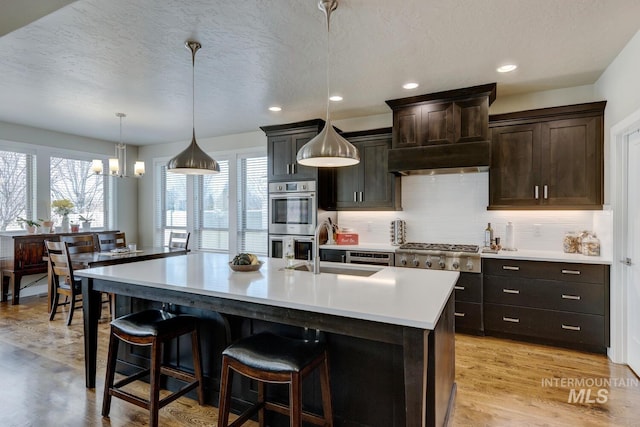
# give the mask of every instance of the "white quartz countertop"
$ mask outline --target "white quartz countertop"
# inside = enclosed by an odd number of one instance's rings
[[[229,267],[227,254],[194,253],[187,255],[75,271],[76,276],[123,282],[152,288],[178,290],[191,293],[288,308],[425,329],[433,329],[437,322],[459,276],[458,272],[389,267],[382,268],[371,266],[322,262],[323,266],[358,269],[371,269],[377,272],[368,277],[323,273],[316,275],[309,272],[284,269],[284,260],[276,258],[261,258],[265,263],[258,272],[234,272]]]
[[[508,251],[500,250],[497,254],[489,253],[483,253],[480,255],[484,258],[511,259],[516,259],[538,261],[563,262],[591,264],[612,264],[612,259],[600,256],[587,256],[575,253],[565,253],[561,251],[523,250],[519,250],[515,251]]]

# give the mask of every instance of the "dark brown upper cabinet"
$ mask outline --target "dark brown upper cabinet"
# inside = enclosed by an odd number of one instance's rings
[[[299,165],[296,161],[296,155],[300,148],[320,132],[324,125],[324,120],[317,119],[307,121],[281,125],[263,126],[261,128],[267,136],[268,158],[268,169],[267,178],[269,182],[274,181],[290,181],[313,180],[317,179],[318,175],[318,168]]]
[[[518,112],[490,116],[491,142],[491,165],[489,179],[489,209],[602,209],[604,197],[603,173],[603,117],[606,101]]]
[[[358,149],[361,163],[351,166],[336,168],[336,209],[341,210],[401,210],[400,193],[401,178],[387,171],[388,152],[391,147],[391,127],[371,130],[341,134]]]
[[[489,105],[495,100],[496,84],[492,83],[484,85],[386,101],[393,111],[393,131],[392,144],[393,148],[407,148],[431,145],[436,145],[489,140],[488,123],[488,113]]]

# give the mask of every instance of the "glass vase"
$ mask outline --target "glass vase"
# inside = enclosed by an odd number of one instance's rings
[[[64,233],[68,233],[70,232],[70,228],[68,215],[63,215],[62,220],[61,227],[61,231]]]

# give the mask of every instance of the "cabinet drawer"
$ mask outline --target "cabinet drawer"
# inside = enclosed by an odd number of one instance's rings
[[[485,330],[514,334],[551,340],[559,342],[603,347],[607,345],[605,338],[605,320],[604,316],[585,314],[580,314],[530,308],[491,304],[484,304],[484,318]]]
[[[478,303],[461,302],[455,301],[455,327],[457,332],[459,330],[463,332],[466,331],[480,332],[483,330],[482,321],[482,305]]]
[[[460,276],[455,286],[455,301],[462,301],[478,303],[482,303],[482,275],[474,273],[460,273]]]
[[[526,277],[553,280],[603,284],[608,281],[608,266],[599,264],[589,264],[569,263],[498,259],[483,259],[483,272],[487,275],[494,275],[512,277]]]
[[[605,287],[599,284],[587,283],[564,282],[549,280],[540,280],[524,278],[485,275],[484,280],[484,297],[486,302],[536,308],[602,315],[605,313],[605,305],[609,303],[605,297]]]

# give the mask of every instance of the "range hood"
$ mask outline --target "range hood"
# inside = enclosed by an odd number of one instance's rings
[[[489,106],[496,98],[496,82],[482,85],[386,101],[393,111],[393,131],[392,148],[388,153],[388,171],[398,175],[456,173],[487,171],[490,165],[491,155],[489,125]]]
[[[401,148],[393,149],[388,152],[388,171],[398,175],[430,174],[429,175],[448,173],[467,173],[488,171],[490,164],[490,141],[478,141],[474,142],[433,145],[410,148]]]

